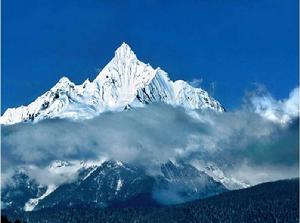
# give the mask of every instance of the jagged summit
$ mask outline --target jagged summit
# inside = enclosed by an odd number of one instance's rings
[[[62,77],[52,88],[27,106],[23,106],[16,108],[11,108],[6,111],[0,119],[0,124],[12,124],[27,121],[35,121],[52,118],[61,118],[82,119],[91,118],[105,111],[121,111],[128,107],[142,106],[149,103],[157,102],[161,102],[176,106],[181,106],[187,109],[210,109],[222,112],[224,109],[219,102],[208,95],[208,93],[200,88],[195,88],[184,81],[171,81],[167,73],[159,68],[154,69],[151,65],[141,62],[126,43],[122,43],[122,45],[115,51],[115,55],[112,59],[100,72],[94,81],[87,80],[80,85],[76,85],[66,77]]]
[[[135,54],[132,50],[130,46],[124,42],[123,42],[119,48],[118,47],[116,51],[115,52],[115,58],[120,59],[118,60],[127,59],[137,59],[136,55]]]
[[[62,89],[60,88],[65,88],[72,85],[75,86],[75,84],[69,80],[70,79],[64,76],[63,77],[59,79],[59,81],[51,88]]]

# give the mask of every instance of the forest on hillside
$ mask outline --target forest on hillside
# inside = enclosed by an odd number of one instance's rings
[[[295,223],[299,221],[299,179],[286,180],[264,183],[250,188],[227,192],[216,196],[179,205],[153,208],[118,208],[100,209],[88,207],[70,207],[65,209],[59,208],[43,209],[38,211],[28,212],[15,212],[11,210],[5,210],[1,213],[9,218],[11,222],[21,219],[21,222],[36,223],[52,222],[61,223],[66,222],[70,223],[85,222],[93,223],[100,222],[122,223],[129,222],[163,222],[252,222],[282,222]]]

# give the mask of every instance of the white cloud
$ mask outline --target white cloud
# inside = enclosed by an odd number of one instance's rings
[[[250,164],[245,163],[241,163],[239,167],[235,169],[230,170],[228,174],[236,177],[240,179],[244,182],[248,182],[252,185],[256,184],[259,182],[265,182],[277,180],[281,179],[285,179],[294,178],[299,175],[299,170],[297,165],[291,166],[276,166],[268,165],[254,166]]]
[[[200,87],[201,87],[201,86],[203,82],[203,78],[194,78],[193,80],[189,82],[190,85],[197,88]]]
[[[292,119],[298,117],[298,107],[297,102],[299,89],[297,88],[290,95],[288,99],[277,101],[269,96],[255,96],[250,99],[250,108],[221,114],[207,111],[199,111],[187,112],[183,109],[159,104],[148,105],[147,108],[138,108],[127,112],[111,113],[105,113],[94,119],[82,121],[56,120],[44,121],[34,124],[21,124],[2,127],[2,172],[8,176],[12,167],[26,166],[31,168],[31,175],[46,184],[62,182],[64,178],[72,178],[68,171],[56,176],[44,168],[54,160],[72,160],[78,162],[82,160],[98,160],[103,157],[146,165],[150,172],[155,172],[152,168],[156,168],[157,163],[165,162],[169,159],[182,159],[188,162],[197,158],[208,162],[212,161],[224,170],[235,174],[237,179],[242,175],[233,170],[240,169],[242,163],[247,163],[248,169],[265,168],[272,180],[284,175],[277,174],[280,169],[290,170],[290,175],[296,176],[295,167],[298,163],[298,122]],[[255,171],[246,171],[245,178],[252,182],[259,183],[264,178],[254,178]],[[286,125],[282,126],[278,120],[285,120]]]
[[[265,118],[274,122],[285,124],[289,122],[293,119],[299,116],[299,86],[292,91],[287,99],[281,100],[275,100],[270,94],[266,94],[262,96],[255,96],[251,98],[251,102],[253,106],[254,112],[258,113],[259,114]]]

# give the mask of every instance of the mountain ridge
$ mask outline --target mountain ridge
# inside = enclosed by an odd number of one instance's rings
[[[12,219],[20,218],[29,222],[75,222],[75,220],[82,222],[89,222],[93,221],[102,222],[265,222],[288,222],[293,223],[299,221],[299,178],[296,179],[284,180],[263,183],[249,188],[227,192],[207,198],[185,203],[183,204],[152,208],[110,208],[102,209],[90,207],[74,207],[65,209],[57,208],[51,208],[30,212],[18,212],[4,209],[2,213]]]
[[[176,106],[180,106],[189,109],[209,109],[220,112],[224,111],[223,106],[215,99],[209,96],[207,92],[200,88],[194,88],[186,82],[181,80],[174,81],[170,80],[168,74],[159,67],[154,69],[150,64],[145,64],[139,60],[128,44],[124,43],[115,51],[115,54],[111,61],[100,71],[98,75],[92,82],[87,79],[80,85],[75,84],[66,77],[62,77],[52,88],[27,106],[23,106],[7,109],[0,118],[0,123],[7,125],[29,121],[37,121],[45,119],[58,118],[85,119],[94,117],[105,111],[121,111],[129,107],[138,107],[155,102],[161,102]]]
[[[217,194],[229,190],[221,182],[202,171],[189,164],[183,163],[175,163],[171,161],[164,163],[160,166],[160,173],[151,175],[141,166],[113,160],[107,160],[99,165],[82,163],[75,173],[76,177],[59,185],[52,184],[48,185],[43,185],[37,182],[35,179],[28,176],[25,170],[17,172],[13,177],[15,184],[6,186],[1,193],[3,208],[30,211],[48,207],[59,206],[66,207],[85,204],[97,207],[132,206],[138,206],[143,205],[150,206],[164,205],[184,202]],[[71,162],[57,161],[52,162],[49,166],[49,170],[56,173],[60,173],[65,176],[64,171],[68,171],[73,168]],[[143,196],[142,200],[137,198]]]

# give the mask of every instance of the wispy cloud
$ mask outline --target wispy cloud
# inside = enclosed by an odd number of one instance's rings
[[[299,88],[295,88],[287,99],[277,101],[269,95],[253,95],[247,100],[247,104],[242,109],[221,114],[207,111],[196,111],[188,112],[183,109],[160,104],[150,105],[146,108],[137,108],[130,111],[113,113],[105,113],[94,119],[82,121],[58,120],[41,121],[35,124],[20,124],[2,127],[2,172],[8,176],[12,168],[23,166],[30,167],[32,174],[41,182],[49,181],[51,174],[45,174],[45,167],[56,159],[77,161],[90,159],[97,160],[103,157],[141,164],[146,166],[150,172],[160,163],[172,159],[181,159],[189,162],[198,159],[207,162],[213,162],[232,175],[252,183],[262,182],[266,179],[271,180],[286,176],[284,172],[289,171],[289,176],[297,176],[298,154],[298,116],[299,108],[296,102]],[[269,178],[257,177],[256,172],[259,168],[270,177]],[[242,177],[241,170],[245,170],[246,174]],[[61,182],[60,179],[53,178],[53,181]]]
[[[252,110],[254,112],[269,120],[273,121],[278,123],[285,124],[290,121],[299,116],[299,86],[292,90],[288,98],[283,100],[277,100],[272,97],[266,90],[263,86],[259,85],[256,91],[248,92],[248,104]]]
[[[200,87],[201,87],[201,86],[203,82],[203,78],[194,78],[193,80],[189,82],[190,85],[197,88]]]

